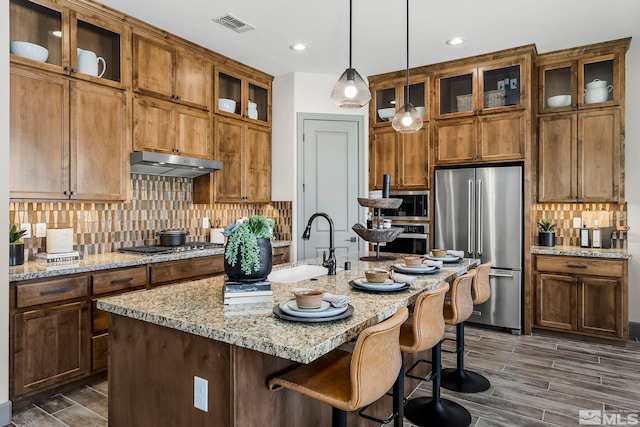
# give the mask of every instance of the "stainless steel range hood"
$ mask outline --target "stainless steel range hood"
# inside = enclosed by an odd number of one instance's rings
[[[135,151],[130,153],[131,173],[177,177],[183,177],[194,178],[198,176],[210,173],[217,170],[222,169],[222,162],[218,161],[187,157],[183,156],[151,152],[145,152]]]

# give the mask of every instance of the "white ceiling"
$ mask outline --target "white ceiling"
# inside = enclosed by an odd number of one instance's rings
[[[100,0],[106,5],[229,57],[276,76],[296,72],[331,74],[340,75],[348,65],[349,0],[324,0],[320,1],[286,0]],[[632,44],[640,43],[640,0],[511,0],[459,0],[439,1],[410,0],[410,66],[414,67],[535,43],[539,53],[631,36],[635,39]],[[364,76],[399,70],[406,67],[406,2],[401,0],[353,0],[353,66]],[[237,33],[216,23],[212,19],[228,12],[257,28],[245,33]],[[455,35],[468,39],[465,44],[454,47],[446,46],[444,42]],[[302,42],[310,46],[306,52],[294,52],[288,47],[295,42]]]

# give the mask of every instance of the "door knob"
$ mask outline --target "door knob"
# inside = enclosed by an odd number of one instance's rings
[[[349,239],[345,239],[345,241],[352,242],[356,242],[357,240],[358,239],[354,236],[350,237]]]

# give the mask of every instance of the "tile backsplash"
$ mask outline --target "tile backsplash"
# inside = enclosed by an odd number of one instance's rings
[[[74,248],[86,254],[116,252],[120,247],[158,244],[155,234],[156,230],[177,229],[188,231],[187,241],[209,241],[209,229],[202,229],[202,218],[209,218],[214,226],[224,226],[242,217],[257,214],[273,218],[275,222],[274,234],[278,240],[292,240],[292,202],[280,201],[267,204],[194,204],[192,200],[192,179],[131,174],[131,198],[125,202],[10,202],[10,224],[46,223],[47,228],[57,228],[70,227],[74,229]],[[25,259],[33,260],[36,252],[45,252],[46,238],[25,238]]]
[[[537,245],[537,223],[542,219],[551,219],[556,225],[556,245],[580,246],[579,229],[573,227],[573,218],[581,218],[583,211],[605,211],[609,213],[609,221],[611,226],[628,226],[626,204],[610,204],[604,203],[600,204],[586,203],[546,203],[544,204],[533,204],[531,218],[533,222],[534,242]],[[624,231],[618,231],[613,233],[612,243],[612,247],[617,248],[627,248],[627,233]],[[594,224],[586,224],[590,227]]]

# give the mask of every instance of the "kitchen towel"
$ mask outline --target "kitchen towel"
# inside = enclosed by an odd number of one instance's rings
[[[347,305],[350,301],[349,296],[343,295],[336,295],[329,293],[324,292],[323,296],[323,300],[329,302],[333,306],[337,308],[343,307]],[[295,288],[290,291],[293,293],[300,291],[307,290],[312,290],[309,288]]]
[[[447,253],[448,255],[457,257],[464,258],[465,253],[463,252],[465,251],[447,250]]]

